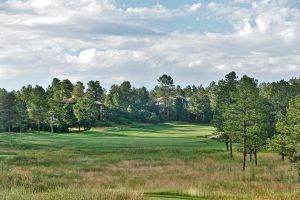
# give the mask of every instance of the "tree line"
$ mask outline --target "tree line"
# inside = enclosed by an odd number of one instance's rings
[[[218,139],[224,142],[231,158],[233,155],[233,143],[239,143],[243,154],[243,169],[245,169],[247,156],[257,164],[258,160],[257,154],[260,150],[269,148],[278,152],[284,161],[287,156],[291,162],[295,163],[300,175],[300,79],[281,80],[276,82],[258,84],[258,81],[245,75],[239,79],[235,72],[230,72],[221,81],[213,82],[207,87],[191,85],[184,87],[175,84],[171,76],[165,74],[158,78],[156,87],[150,91],[143,87],[139,88],[133,87],[129,81],[125,81],[119,85],[112,85],[109,91],[103,88],[99,81],[89,81],[86,86],[80,81],[73,83],[67,79],[61,80],[54,78],[51,84],[46,89],[38,85],[34,86],[30,85],[24,86],[18,91],[8,91],[0,88],[0,131],[5,132],[45,131],[62,132],[68,132],[73,128],[80,130],[88,129],[93,126],[108,126],[112,124],[149,123],[158,123],[170,121],[184,121],[208,123],[212,123],[216,128]],[[100,110],[98,106],[104,106],[104,110]]]
[[[34,86],[30,85],[24,86],[18,91],[8,91],[4,89],[0,89],[0,131],[14,132],[31,130],[42,131],[49,131],[53,123],[55,132],[68,132],[70,128],[81,126],[86,129],[98,125],[108,125],[111,123],[119,124],[142,123],[157,123],[169,121],[181,121],[210,122],[212,118],[212,111],[209,94],[209,90],[201,86],[188,86],[184,88],[180,86],[175,86],[171,77],[167,75],[159,77],[157,86],[149,92],[146,87],[137,88],[131,86],[130,81],[125,81],[119,85],[112,85],[108,93],[101,85],[99,81],[89,81],[86,87],[83,83],[79,81],[74,84],[67,79],[65,80],[53,79],[51,84],[46,89],[38,85]],[[104,104],[104,120],[99,120],[100,113],[99,104]]]

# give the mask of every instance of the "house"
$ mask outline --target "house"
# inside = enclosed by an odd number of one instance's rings
[[[61,102],[61,104],[71,104],[75,105],[77,102],[77,100],[76,99],[71,97],[72,98],[63,99]]]
[[[166,106],[166,103],[170,105],[169,106],[173,105],[174,106],[177,99],[181,100],[184,105],[185,108],[188,108],[188,105],[190,101],[190,98],[188,98],[181,96],[177,96],[175,97],[160,97],[156,99],[156,105],[161,106]]]
[[[98,101],[95,101],[95,103],[99,108],[99,120],[102,120],[100,121],[104,120],[105,108],[104,104]]]

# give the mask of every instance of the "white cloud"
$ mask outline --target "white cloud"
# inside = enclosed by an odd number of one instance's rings
[[[194,12],[198,11],[201,7],[203,5],[200,3],[194,3],[196,4],[191,4],[193,5],[189,6],[189,11]]]
[[[94,63],[96,60],[97,55],[97,51],[94,47],[93,49],[89,49],[81,51],[78,59],[80,63],[85,64],[94,64]]]
[[[33,0],[32,3],[33,6],[39,8],[44,8],[48,6],[52,3],[52,0]]]
[[[35,18],[24,20],[24,24],[28,25],[41,24],[56,24],[61,23],[67,20],[65,19],[67,18],[61,17],[38,17],[40,18]]]
[[[243,36],[248,35],[252,33],[252,27],[248,19],[244,19],[244,20],[239,23],[241,24],[238,24],[235,26],[239,34],[239,35]]]
[[[300,10],[291,6],[290,1],[250,1],[239,0],[220,3],[211,2],[207,5],[198,3],[171,9],[159,4],[148,7],[119,8],[115,2],[110,0],[72,0],[68,1],[60,0],[50,1],[22,0],[10,0],[0,4],[0,74],[1,88],[10,84],[20,87],[19,83],[41,83],[41,80],[48,80],[55,77],[86,81],[90,79],[97,79],[105,83],[106,87],[117,81],[130,80],[134,84],[152,86],[159,75],[163,73],[170,73],[178,83],[187,84],[200,84],[219,79],[227,72],[235,69],[240,75],[245,73],[263,80],[273,80],[295,76],[300,76]],[[159,24],[162,18],[169,22],[175,17],[186,17],[190,14],[193,16],[204,12],[208,20],[225,21],[233,25],[232,31],[208,33],[178,30],[162,32],[152,24]],[[189,23],[195,23],[191,18]]]
[[[260,32],[264,32],[268,34],[280,34],[284,29],[292,30],[293,28],[300,27],[300,15],[299,8],[293,7],[294,1],[286,0],[281,1],[231,1],[228,3],[218,3],[212,2],[208,4],[208,9],[213,13],[212,15],[220,19],[227,19],[236,29],[236,31],[240,32],[245,35],[251,33]]]
[[[201,3],[194,3],[196,4],[187,5],[181,8],[175,9],[169,9],[160,4],[157,4],[151,7],[129,7],[125,9],[125,14],[134,15],[132,16],[137,16],[140,18],[169,18],[177,16],[182,16],[187,15],[194,12],[198,11],[201,7]]]
[[[14,69],[13,70],[10,66],[6,66],[0,65],[0,79],[4,79],[5,80],[10,79],[11,76],[15,76],[18,71]]]
[[[178,14],[178,12],[174,10],[169,10],[163,6],[159,4],[156,5],[152,7],[130,7],[125,10],[126,13],[128,14],[137,15],[140,17],[153,17],[157,18],[166,17],[170,17],[174,16]]]

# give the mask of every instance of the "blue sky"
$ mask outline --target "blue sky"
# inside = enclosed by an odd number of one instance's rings
[[[212,18],[208,19],[210,13],[204,9],[200,12],[194,12],[186,15],[182,15],[169,18],[162,20],[150,20],[146,23],[152,27],[160,30],[169,32],[173,31],[192,32],[190,31],[202,33],[209,32],[228,32],[233,30],[232,25],[225,20]],[[187,6],[192,5],[201,4],[201,7],[205,7],[211,2],[227,2],[225,1],[210,1],[188,0],[160,0],[162,1],[156,0],[118,0],[116,2],[118,6],[122,8],[141,7],[152,7],[156,5],[161,5],[169,9],[176,9]]]
[[[39,84],[47,87],[53,77],[63,79],[68,78],[74,82],[78,80],[85,82],[92,80],[99,80],[107,89],[112,84],[119,83],[129,79],[135,87],[144,85],[151,88],[156,84],[157,77],[165,73],[170,74],[174,79],[176,84],[187,85],[187,84],[206,85],[214,80],[218,80],[231,71],[235,71],[240,75],[247,74],[263,81],[273,81],[300,76],[300,4],[298,0],[282,0],[278,1],[266,0],[132,0],[0,0],[0,87],[4,87],[10,90],[17,89],[26,84]]]

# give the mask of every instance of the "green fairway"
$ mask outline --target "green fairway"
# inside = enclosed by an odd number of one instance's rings
[[[151,126],[147,125],[131,128],[113,128],[110,130],[100,130],[94,129],[81,133],[61,134],[39,133],[11,134],[1,134],[0,138],[3,143],[2,146],[14,144],[12,145],[16,148],[23,149],[32,149],[55,150],[68,147],[77,148],[83,151],[104,152],[129,150],[130,149],[144,148],[190,150],[208,149],[211,150],[220,150],[224,149],[224,145],[210,139],[210,137],[214,130],[212,127],[203,125],[204,126],[184,124],[164,124],[157,126]]]
[[[0,199],[111,199],[148,199],[152,200],[165,199],[245,199],[249,198],[296,199],[300,193],[295,189],[299,186],[292,176],[293,171],[285,172],[290,167],[285,163],[281,163],[279,158],[272,154],[262,154],[261,159],[261,167],[255,169],[251,163],[245,174],[240,171],[240,155],[236,154],[235,159],[229,160],[224,145],[213,138],[214,129],[208,125],[204,125],[184,123],[169,123],[158,125],[133,125],[132,127],[96,128],[86,132],[65,134],[37,133],[0,133]],[[240,192],[249,187],[252,189],[247,192]]]

